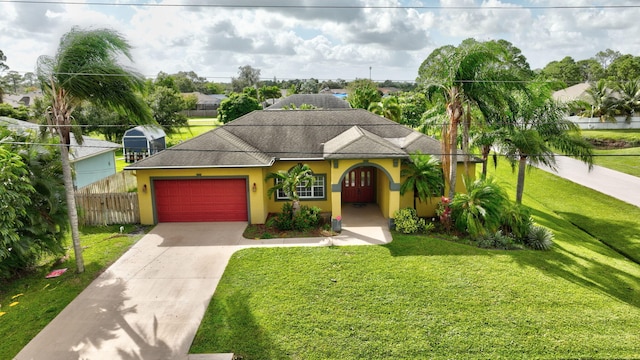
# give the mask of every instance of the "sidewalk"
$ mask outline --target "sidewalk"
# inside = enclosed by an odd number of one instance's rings
[[[557,173],[545,166],[537,166],[541,169],[576,183],[636,206],[640,207],[640,178],[599,166],[595,165],[591,171],[588,170],[588,166],[582,162],[578,160],[564,156],[556,156],[557,168]]]

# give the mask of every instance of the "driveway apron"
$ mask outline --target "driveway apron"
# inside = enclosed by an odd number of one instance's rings
[[[232,253],[237,250],[235,246],[247,223],[168,223],[158,225],[111,266],[71,303],[15,357],[19,359],[186,359],[189,348],[212,295]]]

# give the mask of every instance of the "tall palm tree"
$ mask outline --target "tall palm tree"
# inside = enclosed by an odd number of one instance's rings
[[[79,236],[77,212],[75,201],[71,168],[69,160],[70,133],[73,122],[73,112],[82,101],[87,101],[102,107],[108,108],[128,116],[132,123],[153,123],[149,108],[138,94],[144,87],[144,81],[142,76],[119,62],[124,58],[131,60],[130,46],[120,34],[112,30],[106,29],[85,30],[75,27],[62,36],[55,56],[40,56],[37,65],[37,74],[43,90],[50,98],[51,102],[47,116],[47,122],[60,139],[60,150],[66,194],[67,207],[69,216],[74,250],[78,272],[84,272],[84,264]],[[81,143],[81,133],[75,138]]]
[[[425,90],[430,100],[436,93],[445,100],[448,123],[442,126],[443,167],[449,186],[449,197],[452,198],[455,192],[459,125],[463,125],[462,140],[465,162],[468,161],[468,146],[469,128],[472,122],[471,109],[477,108],[486,121],[491,121],[492,116],[513,102],[510,98],[512,89],[523,89],[522,80],[531,74],[529,66],[519,50],[506,41],[479,42],[468,38],[457,47],[449,45],[437,49],[421,64],[417,81]]]
[[[397,97],[395,96],[390,96],[382,98],[380,102],[373,102],[369,105],[368,110],[369,111],[393,121],[400,122],[402,113],[402,110]]]
[[[527,96],[520,96],[520,108],[515,112],[508,128],[502,130],[502,134],[498,137],[501,148],[511,162],[514,169],[518,164],[518,174],[516,190],[516,202],[521,204],[524,188],[526,165],[544,164],[554,170],[556,169],[555,151],[558,151],[587,163],[591,169],[593,162],[593,155],[592,146],[580,136],[580,131],[578,126],[565,118],[566,108],[551,99],[549,90],[543,87],[530,92]]]
[[[315,179],[311,168],[306,164],[298,164],[287,171],[270,172],[265,178],[265,181],[274,180],[274,185],[266,191],[269,198],[277,191],[282,190],[286,196],[292,200],[293,204],[294,214],[297,214],[300,208],[299,200],[298,187],[302,185],[304,187],[311,187]]]
[[[416,209],[416,198],[423,202],[427,201],[430,197],[441,196],[444,190],[444,180],[441,163],[438,159],[430,155],[417,152],[410,155],[410,160],[402,170],[401,175],[404,180],[400,188],[400,194],[403,195],[408,191],[413,191],[414,195],[413,204],[414,209]]]

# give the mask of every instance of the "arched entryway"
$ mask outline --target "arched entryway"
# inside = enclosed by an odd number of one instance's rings
[[[376,171],[375,167],[369,166],[362,166],[351,169],[344,177],[342,183],[342,193],[341,197],[342,203],[374,203],[376,200],[376,189],[375,185],[376,181]]]

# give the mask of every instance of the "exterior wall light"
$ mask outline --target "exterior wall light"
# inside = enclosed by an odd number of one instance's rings
[[[254,182],[252,186],[252,191],[255,192],[257,191],[257,184]]]

